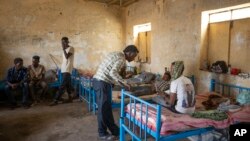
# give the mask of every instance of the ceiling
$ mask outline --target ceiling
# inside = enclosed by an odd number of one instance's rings
[[[124,7],[125,7],[138,1],[140,0],[84,0],[87,1],[93,1],[102,3],[106,3],[108,6],[111,5],[118,5]]]

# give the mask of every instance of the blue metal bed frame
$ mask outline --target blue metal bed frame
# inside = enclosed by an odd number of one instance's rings
[[[77,70],[77,69],[74,68],[72,71],[71,77],[71,81],[72,85],[76,90],[79,84],[79,74]],[[62,74],[60,69],[55,70],[57,71],[58,78],[57,81],[49,83],[48,82],[48,86],[51,88],[58,87],[61,85],[62,81]]]
[[[79,87],[79,97],[80,101],[84,101],[83,100],[87,102],[88,106],[88,111],[91,111],[92,105],[94,102],[94,98],[93,98],[95,94],[94,95],[94,91],[92,85],[92,79],[87,77],[80,77],[79,84],[80,82]],[[93,103],[92,101],[93,99]],[[93,110],[95,110],[94,108]]]
[[[210,82],[210,92],[215,91],[215,89],[216,85],[217,85],[221,86],[221,90],[220,92],[221,94],[225,94],[225,91],[227,88],[228,96],[232,95],[231,94],[231,90],[234,89],[238,89],[238,93],[242,92],[243,90],[246,91],[250,91],[250,88],[242,87],[243,86],[238,86],[230,84],[226,84],[219,82],[214,79],[211,79]]]
[[[62,81],[62,77],[61,70],[59,69],[55,70],[57,71],[58,78],[57,81],[49,83],[48,82],[48,86],[51,88],[58,87],[61,85]]]
[[[90,92],[91,95],[92,93],[92,96],[90,96],[93,102],[92,105],[93,113],[95,114],[96,113],[96,109],[98,108],[96,101],[96,95],[93,89],[91,94]],[[121,101],[120,103],[116,103],[112,101],[112,91],[111,89],[111,93],[110,96],[111,94],[111,99],[110,100],[112,104],[112,108],[120,108],[121,106]],[[194,85],[195,83],[195,79],[194,75],[189,76],[187,77],[190,78],[190,79]],[[151,102],[151,100],[146,100],[147,102]],[[92,103],[88,101],[87,101],[90,105]],[[89,108],[89,111],[91,111],[91,108]]]
[[[71,83],[73,87],[76,92],[77,93],[78,93],[80,80],[79,74],[78,70],[74,68],[72,71],[71,78]]]
[[[88,105],[88,109],[89,113],[91,111],[94,113],[92,114],[96,114],[96,111],[98,107],[96,100],[96,95],[94,91],[92,81],[93,81],[92,78],[88,77],[83,77],[83,76],[78,78],[78,84],[79,88],[78,89],[79,97],[80,101],[86,101]],[[111,95],[111,99],[110,100],[112,104],[112,108],[120,108],[121,104],[122,103],[118,103],[112,102],[112,90],[110,94]],[[193,83],[195,83],[194,80],[195,80],[193,75],[190,77],[189,77]],[[148,101],[150,101],[149,99]]]
[[[161,136],[160,134],[161,126],[161,106],[159,105],[154,105],[134,96],[129,93],[122,90],[122,93],[121,98],[122,96],[121,105],[120,126],[120,141],[124,141],[126,140],[125,136],[125,132],[129,134],[132,138],[132,141],[136,140],[138,141],[147,140],[147,136],[150,135],[157,141],[164,140],[175,140],[188,137],[194,135],[199,135],[213,130],[214,128],[212,127],[200,128],[187,131],[169,135],[165,136]],[[143,113],[146,115],[146,123],[144,124],[136,119],[132,116],[129,113],[131,113],[135,115],[136,114],[136,110],[132,111],[130,107],[130,112],[128,113],[125,111],[125,106],[124,99],[125,101],[125,96],[130,98],[129,99],[130,103],[134,103],[134,110],[135,108],[135,103],[140,105],[140,116],[142,120],[142,106],[146,106],[146,112]],[[216,82],[213,78],[210,82],[210,91],[214,91],[215,89],[215,85],[223,86],[222,87],[222,91],[224,94],[224,90],[227,86],[229,90],[233,88],[234,89],[239,89],[239,92],[244,91],[242,90],[250,91],[250,88],[243,87],[230,84],[226,84],[218,82]],[[153,130],[146,126],[148,123],[148,109],[149,107],[155,109],[157,113],[156,120],[156,131]],[[139,128],[139,133],[137,134],[136,135],[135,128]],[[128,122],[128,125],[124,124]]]

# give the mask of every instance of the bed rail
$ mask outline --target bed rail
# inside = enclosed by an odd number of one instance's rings
[[[120,141],[126,141],[125,132],[129,134],[131,137],[133,141],[135,140],[140,141],[147,141],[149,136],[153,137],[156,141],[163,140],[173,141],[179,139],[185,138],[194,135],[199,135],[203,133],[208,132],[214,129],[213,127],[209,127],[194,129],[191,130],[178,133],[165,136],[161,136],[160,134],[161,126],[161,106],[159,105],[152,104],[132,95],[128,92],[122,90],[121,100],[121,105],[120,126]],[[148,127],[149,112],[149,108],[151,108],[150,110],[154,109],[156,112],[156,125],[155,129]],[[132,108],[127,109],[127,112],[125,109],[125,102],[124,104],[125,97],[128,97],[130,102],[130,107],[133,106],[133,108],[138,110],[132,110]],[[137,115],[135,114],[139,114],[140,119],[136,119],[134,115]],[[135,104],[139,105],[139,109],[138,106],[137,107],[137,109]],[[145,119],[143,119],[143,116],[145,116]]]
[[[217,91],[216,87],[219,87],[219,94],[220,93],[223,95],[225,95],[227,91],[227,96],[232,96],[233,92],[237,93],[238,94],[242,92],[242,91],[246,91],[250,92],[250,88],[248,88],[244,87],[231,84],[227,84],[219,82],[214,79],[211,79],[210,82],[210,92],[218,92],[218,89]]]
[[[120,139],[121,141],[125,141],[125,131],[129,133],[132,137],[133,141],[134,139],[139,140],[144,140],[146,141],[149,134],[156,138],[156,140],[159,140],[160,138],[161,117],[161,107],[162,106],[158,105],[151,104],[139,98],[134,96],[129,93],[122,90],[121,105],[121,109],[120,126],[121,124],[120,131],[121,134]],[[140,121],[137,120],[133,117],[131,116],[137,114],[135,110],[132,111],[132,108],[130,108],[129,114],[126,114],[125,110],[125,106],[124,99],[125,101],[125,96],[128,97],[131,105],[129,106],[134,106],[134,110],[137,102],[137,105],[139,102],[140,106],[140,119],[142,119],[142,115],[143,114],[147,115],[146,116],[146,123],[142,123],[144,122],[142,120]],[[148,125],[148,116],[149,112],[148,109],[151,108],[155,109],[158,114],[157,115],[157,120],[156,131],[155,131],[151,129],[147,126],[145,125]],[[128,120],[128,126],[124,125],[126,117]],[[145,112],[143,112],[143,106],[147,107]],[[139,132],[137,136],[136,130],[139,126]],[[148,131],[146,132],[142,133],[144,132],[142,131]]]

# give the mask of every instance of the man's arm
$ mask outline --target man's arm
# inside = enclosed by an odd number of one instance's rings
[[[63,49],[64,55],[66,59],[67,59],[74,54],[72,53],[74,52],[72,47],[70,47],[70,49],[68,53],[67,54],[66,49]]]
[[[7,75],[7,79],[6,77],[7,81],[7,84],[12,87],[14,86],[12,85],[14,84],[10,83],[12,75],[12,73],[11,69],[9,69]]]
[[[127,87],[128,87],[129,90],[130,88],[130,87],[124,79],[120,76],[119,72],[122,68],[123,66],[124,68],[125,62],[123,60],[119,60],[117,61],[116,61],[112,68],[110,72],[110,76],[120,85]]]
[[[171,93],[170,95],[170,99],[169,104],[172,106],[176,105],[175,104],[177,94],[175,93]]]
[[[177,85],[175,81],[172,81],[170,85],[170,95],[169,93],[170,97],[169,104],[172,106],[176,105],[175,104],[175,102],[177,98],[176,99],[177,95]]]
[[[66,49],[63,49],[64,55],[67,60],[72,54],[73,56],[73,54],[69,52],[68,54],[65,50]]]
[[[46,70],[44,66],[42,64],[42,69],[41,73],[42,77],[41,80],[45,80],[45,76]]]

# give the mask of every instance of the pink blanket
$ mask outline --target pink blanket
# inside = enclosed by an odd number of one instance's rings
[[[233,123],[238,122],[249,122],[250,124],[250,106],[244,106],[240,111],[234,112],[228,112],[228,114]]]
[[[202,128],[210,126],[212,126],[216,128],[225,128],[229,126],[232,122],[229,118],[222,121],[217,121],[209,119],[204,119],[194,118],[189,115],[185,114],[176,114],[165,108],[162,108],[161,123],[162,123],[160,135],[167,135],[171,133],[171,132],[182,131],[198,128]],[[155,131],[156,129],[156,110],[151,108],[149,108],[148,113],[148,128],[150,128]],[[128,114],[130,111],[130,105],[131,105],[132,109],[131,110],[132,116],[136,115],[135,118],[140,121],[141,121],[141,117],[140,110],[141,108],[139,104],[136,104],[136,108],[135,107],[134,109],[134,104],[127,104],[126,111]],[[142,108],[143,113],[142,114],[142,123],[146,125],[146,109],[144,105]],[[136,112],[135,113],[135,108],[136,110]]]

